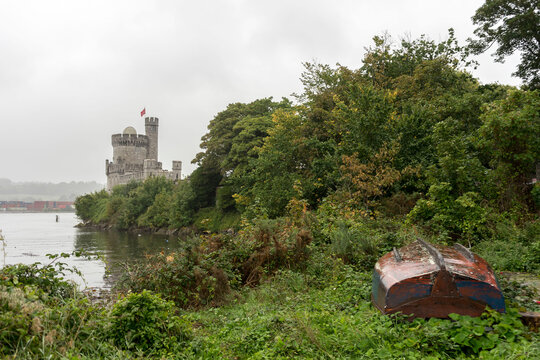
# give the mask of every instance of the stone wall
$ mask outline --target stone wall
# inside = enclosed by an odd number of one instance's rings
[[[148,148],[149,144],[148,137],[144,135],[120,134],[116,134],[112,136],[113,154],[113,163],[119,164],[142,164],[147,155]]]

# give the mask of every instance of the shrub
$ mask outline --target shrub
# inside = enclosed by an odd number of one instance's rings
[[[421,222],[427,225],[434,232],[444,234],[451,240],[462,239],[472,244],[488,237],[488,231],[486,225],[488,211],[480,202],[480,197],[478,193],[472,192],[467,192],[460,196],[456,197],[452,194],[452,186],[448,183],[443,182],[431,186],[427,195],[428,198],[419,200],[408,216],[408,223]]]
[[[361,232],[347,228],[344,224],[340,224],[338,228],[332,233],[330,251],[336,256],[340,258],[347,264],[352,264],[364,269],[371,269],[379,257],[379,253],[376,241],[372,235],[366,232]]]
[[[260,219],[252,222],[239,232],[239,236],[235,238],[236,246],[240,248],[242,252],[237,254],[241,259],[242,279],[243,283],[252,286],[258,285],[264,275],[273,273],[277,270],[283,268],[291,268],[302,269],[310,255],[309,244],[313,241],[312,232],[302,226],[296,225],[288,219],[278,219],[274,220],[264,219]]]
[[[139,217],[138,221],[138,225],[143,227],[158,228],[167,227],[170,222],[169,215],[171,211],[171,194],[164,191],[160,193],[156,196],[154,201],[150,207],[148,207],[144,214]]]
[[[17,287],[18,288],[23,288],[26,286],[34,286],[40,296],[43,295],[54,301],[58,299],[64,299],[73,297],[76,290],[76,286],[73,282],[64,280],[64,271],[75,272],[77,271],[67,267],[65,263],[55,262],[58,258],[53,255],[54,261],[47,265],[43,265],[39,262],[28,265],[22,264],[8,265],[0,270],[0,284],[9,288]],[[67,254],[60,255],[64,257],[70,256]]]
[[[197,229],[204,231],[219,232],[226,231],[230,229],[238,229],[240,221],[240,214],[234,210],[229,212],[224,212],[212,207],[199,209],[198,211],[193,217],[193,223]]]
[[[238,265],[230,252],[229,238],[225,236],[201,236],[203,237],[187,239],[180,251],[167,253],[163,252],[150,256],[146,260],[130,265],[124,264],[127,268],[116,284],[116,289],[137,292],[145,290],[151,290],[162,295],[166,299],[174,301],[178,307],[198,307],[204,305],[222,303],[225,297],[230,291],[230,286],[236,284],[238,275]]]
[[[76,211],[76,215],[83,221],[89,221],[99,217],[96,215],[102,213],[103,201],[101,200],[106,200],[109,198],[109,194],[104,190],[100,190],[102,191],[92,193],[77,197],[74,203]]]
[[[11,265],[2,269],[0,275],[0,358],[30,359],[45,358],[64,358],[69,351],[83,357],[90,348],[94,347],[94,341],[101,341],[101,324],[105,322],[99,309],[91,305],[88,300],[77,291],[73,283],[63,280],[63,271],[68,270],[64,264],[51,264],[44,266],[36,263],[31,265]],[[102,358],[102,355],[94,354],[93,358]],[[108,346],[104,345],[102,350]]]
[[[174,227],[185,227],[191,225],[193,221],[195,194],[190,183],[185,180],[179,182],[174,188],[171,202],[169,218],[170,220],[170,225]]]
[[[540,236],[540,222],[534,221],[518,225],[510,219],[507,219],[502,216],[492,218],[495,223],[492,230],[492,234],[489,240],[480,242],[472,249],[485,259],[491,266],[500,271],[511,271],[540,272]]]
[[[145,290],[140,293],[133,293],[118,301],[113,307],[111,313],[111,325],[109,331],[109,336],[118,347],[129,350],[142,351],[146,353],[160,353],[178,350],[191,339],[191,324],[183,318],[173,315],[175,306],[172,302],[163,300],[160,296]]]

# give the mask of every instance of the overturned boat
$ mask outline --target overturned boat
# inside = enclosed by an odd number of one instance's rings
[[[373,274],[372,303],[384,314],[400,313],[417,317],[427,318],[431,317],[446,318],[452,313],[473,316],[479,316],[487,307],[505,313],[505,304],[503,295],[494,273],[486,261],[460,244],[456,244],[452,247],[430,244],[418,238],[418,240],[400,249],[396,249],[380,258],[375,266]]]

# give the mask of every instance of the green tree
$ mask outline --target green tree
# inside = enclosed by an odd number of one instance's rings
[[[204,151],[197,154],[192,163],[197,163],[200,165],[206,162],[216,164],[220,169],[224,173],[230,169],[230,165],[234,164],[233,160],[228,158],[235,138],[246,126],[246,121],[241,125],[235,128],[237,123],[248,118],[256,118],[271,115],[275,109],[284,106],[289,106],[289,101],[285,99],[280,103],[273,102],[271,98],[263,98],[247,104],[239,103],[229,104],[226,109],[217,114],[210,122],[208,126],[208,132],[202,137],[200,146]],[[267,134],[263,130],[263,137]]]
[[[138,226],[148,227],[157,229],[158,228],[168,227],[170,223],[169,215],[171,211],[171,192],[163,191],[156,196],[151,206],[149,206],[143,215],[139,217],[138,222]]]
[[[188,226],[192,224],[194,212],[195,193],[192,188],[188,180],[183,180],[178,183],[174,189],[172,197],[172,204],[171,202],[169,217],[171,226],[178,228]]]
[[[207,161],[193,171],[189,178],[189,184],[194,194],[193,209],[196,210],[206,207],[215,206],[216,190],[223,178],[219,166],[216,164],[212,164],[208,161]]]
[[[271,115],[277,108],[289,108],[291,105],[290,101],[284,98],[281,102],[274,102],[271,97],[257,100],[247,104],[241,103],[229,104],[225,110],[217,114],[208,126],[208,132],[202,137],[200,146],[204,151],[197,154],[192,163],[199,163],[199,168],[191,175],[190,183],[196,195],[195,209],[215,205],[216,190],[218,186],[234,186],[230,193],[237,192],[237,181],[230,181],[231,177],[241,178],[246,171],[249,160],[257,157],[258,149],[267,135],[267,131],[272,125]],[[222,198],[226,203],[233,199]]]
[[[485,112],[482,116],[483,124],[479,131],[478,145],[490,157],[489,165],[493,169],[490,175],[490,180],[498,188],[498,204],[503,209],[509,209],[515,200],[523,204],[528,203],[531,189],[530,180],[534,175],[536,166],[540,158],[540,90],[534,91],[512,91],[506,99],[499,100],[487,105]]]
[[[137,187],[131,190],[127,195],[120,208],[118,209],[116,226],[120,229],[126,229],[134,225],[138,224],[139,217],[145,213],[154,202],[157,195],[161,193],[171,193],[173,186],[173,182],[162,176],[158,176],[156,177],[150,177],[141,183],[137,183]],[[122,191],[121,187],[118,191]]]
[[[301,162],[299,154],[298,130],[300,129],[301,118],[297,112],[289,110],[278,110],[274,115],[275,126],[269,130],[270,134],[265,140],[258,157],[251,161],[250,166],[252,170],[243,176],[241,190],[235,197],[240,208],[249,208],[255,215],[275,217],[282,215],[287,204],[294,194],[293,186],[299,178],[298,172],[306,166]]]
[[[474,24],[478,26],[473,33],[480,39],[474,40],[469,40],[472,51],[477,54],[485,52],[497,42],[498,47],[494,54],[497,62],[504,62],[504,58],[517,51],[521,52],[521,62],[513,75],[519,77],[532,89],[540,88],[540,0],[487,0],[478,10],[472,18]]]
[[[103,209],[110,197],[106,190],[99,191],[77,197],[74,203],[77,217],[86,222],[97,218],[98,212],[102,212]]]
[[[367,52],[363,60],[363,65],[360,70],[363,75],[376,87],[381,88],[393,88],[395,80],[404,75],[412,76],[418,66],[426,61],[439,60],[455,69],[461,66],[468,66],[475,62],[467,60],[468,56],[467,50],[459,45],[454,35],[454,29],[448,29],[448,38],[444,41],[438,43],[428,38],[424,35],[417,39],[412,40],[406,38],[402,38],[397,46],[394,46],[394,42],[390,35],[386,33],[373,38],[374,46],[367,48]]]

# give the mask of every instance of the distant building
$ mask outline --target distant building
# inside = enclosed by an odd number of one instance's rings
[[[162,163],[158,161],[158,133],[159,119],[152,117],[145,117],[145,135],[137,134],[136,130],[130,126],[125,129],[122,134],[116,134],[112,135],[113,156],[113,161],[106,160],[107,191],[111,191],[114,186],[121,184],[126,184],[133,180],[141,181],[153,176],[162,176],[175,181],[181,179],[181,169],[182,165],[181,161],[172,161],[172,171],[162,170]]]
[[[70,201],[36,201],[32,202],[16,201],[0,201],[0,211],[25,211],[36,212],[59,211],[74,211],[74,203]]]

